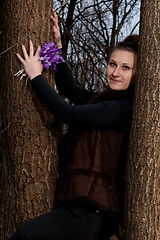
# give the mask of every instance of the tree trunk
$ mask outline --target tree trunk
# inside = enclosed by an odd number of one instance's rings
[[[29,82],[26,84],[25,78],[19,81],[19,77],[14,77],[14,74],[20,70],[20,64],[15,54],[17,51],[22,55],[21,47],[22,42],[28,48],[28,40],[32,39],[36,48],[44,42],[51,41],[52,33],[52,25],[49,19],[40,26],[35,32],[18,45],[1,56],[1,77],[1,88],[3,112],[2,117],[2,129],[7,129],[1,134],[2,138],[2,159],[1,180],[0,229],[0,239],[5,240],[19,227],[28,220],[38,215],[45,213],[53,208],[55,183],[57,172],[57,163],[55,126],[53,118],[48,111],[42,104],[33,91]],[[39,0],[18,1],[9,0],[3,2],[1,6],[2,42],[1,51],[6,49],[29,33],[32,29],[51,14],[52,1],[48,0],[43,1]],[[53,79],[53,73],[48,71],[44,74],[47,79]]]
[[[141,33],[139,57],[137,80],[136,92],[133,119],[133,123],[131,129],[128,158],[127,175],[127,189],[126,212],[125,216],[126,224],[126,230],[125,239],[130,240],[159,240],[160,238],[160,179],[160,74],[160,45],[159,22],[160,4],[159,0],[154,0],[150,1],[146,0],[142,0],[141,11]]]

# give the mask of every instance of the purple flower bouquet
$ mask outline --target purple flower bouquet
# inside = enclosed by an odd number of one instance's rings
[[[54,42],[49,42],[47,43],[43,43],[43,46],[40,53],[40,59],[42,63],[44,68],[48,69],[51,68],[55,71],[57,71],[57,64],[59,64],[63,62],[65,62],[65,61],[61,55],[62,53],[62,51],[58,49],[58,45],[57,47]]]

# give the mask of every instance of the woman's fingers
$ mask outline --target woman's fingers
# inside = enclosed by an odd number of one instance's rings
[[[42,73],[43,68],[42,64],[40,60],[40,45],[37,49],[35,55],[34,53],[34,49],[33,44],[34,43],[30,42],[29,55],[28,57],[28,55],[25,47],[23,44],[22,48],[24,56],[24,60],[18,53],[16,54],[19,59],[23,65],[24,68],[26,73],[31,80],[38,75]]]
[[[34,49],[32,41],[30,41],[30,49],[29,54],[30,52],[29,57],[26,50],[26,49],[24,45],[22,45],[22,49],[23,53],[25,59],[22,58],[19,53],[16,53],[17,56],[20,61],[23,65],[25,64],[26,60],[28,61],[30,59],[34,58]],[[39,46],[36,51],[35,56],[39,58],[40,56],[39,57],[40,53],[41,47]]]
[[[50,17],[54,25],[53,28],[53,39],[55,43],[58,47],[58,48],[62,48],[61,38],[60,29],[58,23],[58,17],[55,10],[56,9],[52,9],[53,15],[50,16],[52,17]]]
[[[53,7],[52,10],[54,17],[56,17],[57,16],[56,11]]]
[[[58,20],[57,13],[56,15],[56,10],[53,8],[52,10],[54,18]]]
[[[33,56],[34,54],[34,49],[32,41],[28,42],[30,43],[30,56]]]
[[[58,27],[58,19],[55,9],[52,9],[53,15],[51,15],[51,18],[55,26]]]
[[[29,57],[28,56],[26,49],[24,45],[22,45],[22,49],[25,60]]]
[[[18,57],[22,64],[24,64],[25,60],[19,55],[21,54],[16,53],[17,57]]]
[[[39,56],[40,54],[41,47],[39,46],[36,51],[35,56]]]

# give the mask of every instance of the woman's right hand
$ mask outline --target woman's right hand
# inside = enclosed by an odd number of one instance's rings
[[[51,20],[52,20],[54,25],[53,28],[53,35],[55,44],[57,45],[59,49],[62,48],[61,38],[59,25],[58,24],[58,17],[56,13],[55,9],[52,9],[53,15],[51,15]]]

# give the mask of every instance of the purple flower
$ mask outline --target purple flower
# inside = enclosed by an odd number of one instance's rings
[[[57,64],[59,64],[63,62],[65,62],[65,61],[61,55],[62,53],[62,51],[58,49],[58,45],[57,47],[54,42],[50,42],[46,43],[43,43],[43,46],[40,53],[40,59],[42,63],[44,68],[49,69],[49,68],[53,68],[54,71],[57,71],[57,67],[56,69]]]

